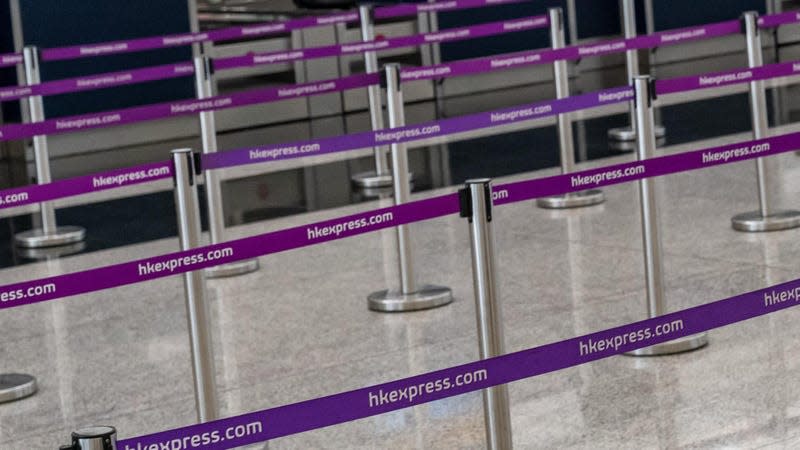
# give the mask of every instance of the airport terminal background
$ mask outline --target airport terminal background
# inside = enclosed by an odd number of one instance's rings
[[[451,214],[406,225],[412,236],[405,251],[394,227],[258,257],[259,269],[239,276],[203,279],[220,419],[287,405],[478,361],[479,353],[472,221]],[[789,309],[708,331],[708,345],[691,352],[649,357],[618,355],[506,384],[514,448],[715,448],[800,449],[800,352],[799,311]],[[121,441],[198,423],[197,396],[183,274],[0,310],[0,372],[35,375],[39,391],[29,397],[0,404],[0,449],[46,449],[70,443],[70,433],[87,426],[114,425]],[[534,200],[492,207],[493,259],[506,353],[516,352],[647,319],[649,291],[641,184],[630,182],[601,187],[605,201],[582,208],[543,208]],[[658,208],[665,312],[679,311],[798,279],[800,227],[762,233],[734,230],[731,217],[760,208],[756,164],[749,160],[649,179]],[[171,176],[148,182],[53,200],[58,224],[85,228],[85,238],[74,246],[31,249],[16,244],[17,233],[42,226],[37,204],[0,208],[0,287],[181,251],[174,181]],[[0,4],[0,55],[22,52],[26,45],[41,49],[215,30],[338,13],[341,9],[307,8],[289,0],[219,0],[105,1],[11,0]],[[396,189],[360,189],[352,178],[375,167],[373,147],[217,169],[226,239],[247,238],[394,206]],[[551,115],[512,126],[473,131],[407,147],[412,201],[456,193],[469,180],[489,177],[496,186],[562,174],[560,123]],[[256,449],[489,448],[482,390],[245,446]],[[357,134],[373,130],[366,87],[214,111],[218,152]],[[198,113],[47,136],[52,180],[63,180],[173,159],[173,149],[204,150]],[[462,76],[401,83],[406,124],[420,124],[557,99],[553,62]],[[549,14],[551,8],[562,8],[567,45],[593,44],[623,37],[621,5],[629,0],[521,0],[503,4],[375,20],[374,33],[379,40]],[[361,42],[358,20],[256,37],[40,63],[41,82],[185,62],[203,54],[212,59]],[[655,123],[665,128],[654,156],[675,155],[754,139],[751,84],[725,84],[656,98]],[[633,0],[637,35],[740,19],[748,10],[763,15],[800,11],[798,0]],[[638,51],[638,70],[658,81],[748,68],[745,32]],[[47,120],[197,98],[194,75],[42,97]],[[367,70],[362,53],[214,71],[215,89],[222,95],[349,77]],[[378,52],[378,63],[411,68],[551,47],[551,28],[547,27]],[[569,113],[576,171],[637,161],[640,142],[611,140],[609,130],[631,125],[628,101]],[[413,252],[413,278],[451,288],[453,303],[412,313],[369,310],[366,297],[375,291],[398,288],[398,253]],[[631,85],[624,51],[567,61],[568,97]],[[800,74],[765,80],[767,137],[800,132]],[[790,151],[766,157],[766,189],[776,209],[800,209],[800,153]],[[0,140],[0,193],[38,183],[33,138]],[[760,30],[765,65],[800,62],[800,22]],[[28,101],[3,101],[1,126],[32,121]],[[26,85],[24,64],[0,68],[0,87]],[[209,244],[209,211],[204,184],[198,186],[203,245]],[[385,113],[389,117],[387,81],[382,79]],[[221,441],[206,448],[227,448]]]

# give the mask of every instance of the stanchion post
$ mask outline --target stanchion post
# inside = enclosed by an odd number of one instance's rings
[[[588,190],[564,195],[538,198],[537,203],[539,207],[550,209],[559,209],[583,207],[599,204],[606,200],[601,190]],[[575,167],[575,156],[572,117],[570,113],[562,113],[557,115],[557,128],[559,139],[561,169],[564,174],[573,172]],[[565,47],[565,25],[562,8],[551,8],[547,11],[549,16],[552,48],[556,50]],[[553,72],[557,99],[563,99],[569,97],[569,77],[567,60],[558,60],[553,63]]]
[[[635,2],[634,0],[620,0],[620,13],[622,26],[625,39],[631,39],[637,37]],[[636,123],[633,100],[629,105],[629,126],[620,128],[615,128],[608,131],[608,137],[613,141],[636,141]],[[639,75],[639,63],[638,50],[633,49],[625,51],[628,83],[632,85],[634,77]],[[664,137],[666,133],[663,126],[655,125],[654,130],[655,136],[659,139]]]
[[[494,239],[491,225],[492,215],[492,193],[491,180],[487,179],[466,180],[466,187],[459,192],[461,207],[461,216],[469,219],[473,277],[476,307],[477,326],[480,358],[485,359],[500,356],[505,354],[502,315],[497,293],[494,253]],[[487,448],[493,450],[502,450],[511,449],[513,442],[507,385],[500,385],[482,390]]]
[[[71,444],[59,447],[59,450],[117,450],[117,433],[115,428],[110,426],[95,426],[77,430],[73,432],[71,436],[72,440]]]
[[[800,212],[791,210],[780,211],[773,209],[770,190],[769,175],[766,158],[758,158],[756,161],[757,185],[760,210],[737,215],[732,218],[732,226],[736,231],[751,232],[776,231],[800,227]],[[750,82],[750,101],[753,132],[754,139],[761,139],[769,136],[769,128],[765,85],[763,80]],[[763,65],[763,52],[757,12],[746,12],[743,17],[743,26],[746,36],[749,68],[755,68]]]
[[[436,107],[438,112],[444,111],[444,93],[443,91],[445,78],[438,78],[433,80],[434,98],[436,102]],[[432,66],[441,64],[441,46],[438,42],[434,42],[429,45]],[[439,32],[438,12],[434,10],[427,12],[428,24],[428,32],[433,33]],[[428,0],[428,3],[434,3],[438,0]]]
[[[648,318],[654,318],[665,314],[662,247],[658,221],[659,217],[654,183],[657,179],[645,178],[639,181],[640,202],[644,255],[646,293]],[[634,77],[636,124],[637,132],[637,155],[639,162],[655,157],[656,143],[653,104],[655,90],[650,76],[644,75]],[[628,354],[634,356],[657,356],[684,352],[698,349],[708,344],[707,335],[704,333],[632,351]]]
[[[212,343],[204,275],[202,271],[194,271],[183,274],[192,359],[195,396],[198,420],[201,423],[216,419],[218,415],[218,411]],[[181,250],[186,251],[199,247],[201,234],[199,202],[197,191],[197,165],[191,149],[179,149],[172,152],[175,184],[175,201]]]
[[[453,301],[451,288],[428,285],[418,287],[415,277],[409,224],[396,226],[399,262],[400,291],[386,290],[373,293],[368,296],[368,308],[374,311],[385,312],[404,312],[428,309],[443,306]],[[400,82],[400,65],[390,64],[385,67],[382,83],[385,87],[390,128],[396,128],[405,126],[403,98]],[[396,205],[408,203],[410,196],[407,147],[405,143],[394,143],[390,145],[392,157],[394,201]]]
[[[15,241],[18,246],[25,248],[37,248],[65,246],[83,241],[85,237],[85,230],[81,227],[57,225],[54,205],[49,201],[39,203],[40,211],[41,228],[31,230],[15,235]],[[33,137],[34,161],[36,169],[37,184],[46,184],[52,182],[50,167],[47,135],[38,135]],[[34,46],[27,46],[23,50],[24,71],[27,85],[31,86],[41,83],[39,59],[39,49]],[[45,120],[43,100],[41,96],[30,96],[27,100],[32,123],[41,122]]]
[[[375,171],[356,174],[352,177],[352,181],[356,187],[364,189],[371,189],[391,187],[392,183],[392,177],[389,166],[388,157],[388,148],[384,146],[375,146],[374,153]],[[381,87],[377,85],[371,85],[367,87],[368,101],[372,131],[378,131],[384,129],[384,115],[381,94]],[[359,12],[362,42],[375,41],[374,24],[374,11],[372,5],[360,5]],[[365,51],[364,58],[366,74],[379,73],[377,53],[373,51]]]
[[[224,208],[221,190],[221,181],[216,170],[206,170],[203,172],[205,189],[210,239],[211,244],[218,244],[226,241],[225,234]],[[194,58],[194,63],[197,99],[201,100],[213,97],[216,92],[212,59],[206,56],[202,56]],[[235,276],[250,273],[259,269],[258,259],[249,259],[231,263],[223,264],[205,269],[206,276],[210,278],[217,278]],[[204,154],[212,154],[218,151],[216,130],[215,115],[214,111],[204,111],[199,113],[200,129],[201,140]]]

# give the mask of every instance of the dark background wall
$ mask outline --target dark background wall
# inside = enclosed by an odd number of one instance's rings
[[[765,0],[653,0],[656,31],[702,24],[738,18],[743,11],[754,10],[764,13],[765,7]],[[550,46],[548,30],[532,30],[482,39],[480,45],[476,46],[474,42],[466,41],[442,44],[442,58],[447,61],[507,52],[519,51]],[[535,0],[527,3],[502,5],[490,8],[442,13],[439,18],[440,28],[449,28],[482,22],[502,20],[531,15],[546,14],[547,8],[560,7],[566,11],[566,2],[562,0]],[[619,0],[576,0],[578,28],[578,38],[583,39],[621,34]],[[636,0],[637,23],[640,34],[645,32],[644,3],[640,0]]]
[[[161,0],[157,2],[137,0],[19,0],[26,44],[37,45],[43,48],[188,32],[190,27],[187,0]],[[45,99],[48,118],[192,97],[193,91],[191,78],[182,78],[123,87],[49,97]],[[744,10],[764,10],[764,0],[654,0],[656,31],[736,18]],[[42,79],[48,80],[190,60],[191,54],[189,47],[47,63],[42,66]],[[533,30],[471,41],[442,44],[443,60],[454,60],[491,54],[545,47],[549,45],[547,30]],[[565,8],[565,0],[534,0],[530,2],[440,14],[440,28],[444,29],[489,21],[515,18],[531,15],[544,14],[549,7],[559,6]],[[579,39],[620,34],[618,0],[577,0]],[[13,51],[10,15],[8,1],[0,1],[0,53]],[[14,69],[0,70],[0,83],[5,86],[17,83]],[[4,105],[4,116],[8,122],[18,120],[18,112],[13,104]],[[637,0],[637,11],[640,32],[644,32],[643,3]]]
[[[186,32],[190,31],[188,4],[187,0],[161,0],[154,2],[139,0],[20,0],[23,33],[26,44],[47,48]],[[47,97],[44,102],[48,117],[56,117],[192,97],[194,84],[189,77],[121,87]],[[191,50],[188,46],[178,48],[46,63],[42,63],[42,80],[51,80],[191,60]],[[3,22],[10,25],[2,27],[3,52],[13,51],[13,46],[7,0],[0,10]],[[13,84],[11,70],[3,74],[3,85]]]

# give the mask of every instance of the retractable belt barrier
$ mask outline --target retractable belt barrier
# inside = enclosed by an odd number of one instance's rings
[[[217,70],[224,70],[268,64],[282,63],[326,57],[358,54],[368,51],[378,51],[436,43],[442,43],[497,35],[540,28],[549,25],[546,15],[518,19],[487,23],[468,27],[450,29],[439,32],[362,42],[259,54],[252,54],[216,59],[213,66]],[[146,68],[84,76],[46,82],[30,86],[15,86],[0,88],[0,101],[10,101],[37,95],[45,96],[129,85],[158,80],[190,76],[194,74],[193,63],[177,63]]]
[[[188,272],[227,263],[309,246],[378,230],[449,215],[459,211],[458,195],[450,194],[302,226],[199,248],[190,251],[173,253],[84,271],[7,285],[0,287],[0,309],[9,308],[117,287]],[[562,175],[496,186],[493,193],[496,206],[583,190],[591,187],[603,187],[648,178],[763,157],[800,149],[800,132],[770,138],[743,142],[628,163],[624,163]]]
[[[741,31],[741,23],[735,20],[700,26],[666,31],[628,39],[620,39],[590,44],[571,46],[556,50],[532,50],[497,56],[472,59],[403,71],[403,80],[419,80],[459,76],[545,63],[563,59],[570,60],[647,48],[670,45],[734,34]],[[380,40],[259,54],[253,54],[217,59],[214,67],[220,70],[343,55],[475,38],[539,28],[549,24],[546,16],[533,17],[445,30],[440,32]],[[192,75],[194,71],[191,63],[177,63],[148,68],[99,74],[46,82],[32,86],[13,86],[0,88],[0,101],[11,101],[34,95],[54,95],[127,85]],[[759,24],[765,28],[800,22],[800,12],[791,12],[759,17]],[[23,62],[20,55],[0,55],[0,67]],[[420,7],[425,5],[400,5],[404,9]]]
[[[627,101],[632,98],[631,88],[616,88],[564,99],[538,103],[409,126],[402,128],[240,149],[203,156],[203,166],[208,169],[217,169],[347,151],[398,142],[409,142],[511,123]],[[161,162],[61,180],[42,185],[33,185],[0,191],[0,209],[15,207],[168,178],[172,175],[170,162]],[[757,68],[717,72],[695,76],[656,81],[656,93],[663,95],[800,74],[800,61],[767,65]],[[311,83],[284,88],[273,88],[241,94],[244,98],[232,101],[228,107],[240,106],[270,98],[285,99],[364,86],[380,79],[378,74],[352,76],[344,79]],[[176,116],[214,109],[213,104],[228,96],[220,96],[208,101],[192,101],[164,104],[157,108],[143,107],[135,108],[155,115]],[[195,106],[203,104],[206,108],[191,109]],[[87,117],[86,128],[93,127]],[[5,131],[0,127],[0,135]]]
[[[190,62],[163,65],[131,70],[113,72],[44,82],[39,84],[27,86],[15,86],[0,88],[0,101],[10,101],[32,96],[47,96],[128,85],[179,77],[190,76],[194,74],[194,65]]]
[[[574,45],[556,49],[522,51],[510,54],[464,60],[403,71],[403,80],[410,81],[475,74],[494,70],[542,64],[562,60],[578,60],[584,58],[624,52],[630,50],[649,49],[741,33],[741,23],[738,19],[717,23],[659,32],[627,39],[622,38],[588,44]]]
[[[250,54],[225,58],[218,58],[214,60],[214,67],[218,70],[223,70],[267,64],[362,53],[366,51],[376,51],[469,39],[541,28],[548,26],[549,22],[547,16],[535,16],[458,28],[447,29],[442,31],[418,35],[381,39],[368,42],[358,42],[311,48],[276,52]]]
[[[796,306],[800,296],[800,280],[795,280],[654,318],[640,321],[533,348],[337,394],[204,423],[117,441],[119,450],[145,450],[167,448],[174,450],[213,448],[230,448],[265,441],[386,413],[557,371],[733,324]]]
[[[758,19],[758,25],[763,28],[771,28],[800,22],[800,12],[796,11],[789,11],[786,12],[763,16]]]
[[[210,41],[217,42],[281,34],[296,30],[340,23],[358,22],[358,13],[353,11],[317,17],[305,17],[284,21],[270,22],[238,27],[231,27],[204,32],[179,34],[63,47],[42,50],[42,61],[56,61],[143,51],[191,45],[195,43]],[[531,0],[451,0],[434,3],[413,5],[401,5],[376,8],[375,13],[377,19],[385,19],[407,17],[426,12],[444,12],[526,2]],[[22,63],[22,54],[10,54],[0,55],[0,68]]]
[[[0,140],[8,140],[28,138],[38,135],[49,135],[117,125],[136,123],[150,120],[196,114],[203,111],[211,111],[296,98],[313,94],[322,94],[364,87],[379,82],[379,76],[375,74],[359,74],[339,79],[307,83],[284,87],[259,89],[213,97],[201,100],[194,99],[154,104],[97,113],[93,113],[47,120],[41,122],[22,124],[11,124],[0,126]]]
[[[796,75],[800,74],[800,60],[791,62],[770,64],[746,69],[739,69],[709,73],[697,76],[680,77],[655,81],[657,95],[665,95],[702,89],[712,88],[763,80]]]
[[[455,133],[502,125],[518,121],[546,117],[562,112],[575,111],[629,100],[632,95],[632,89],[623,87],[564,99],[538,103],[399,128],[345,135],[297,142],[255,147],[202,155],[204,169],[215,169],[347,151],[398,142],[407,142],[444,136]],[[171,177],[171,166],[167,161],[61,180],[41,185],[33,185],[0,191],[0,209],[14,207],[158,180]],[[351,76],[354,88],[380,78],[379,74]],[[275,94],[276,89],[269,89],[260,95],[250,95],[234,103],[238,107],[249,101]],[[328,92],[319,90],[293,88],[299,92]],[[196,109],[182,114],[196,113],[206,109]],[[321,83],[311,83],[303,86],[315,86]],[[203,101],[188,102],[197,105]],[[167,110],[162,107],[159,112]]]

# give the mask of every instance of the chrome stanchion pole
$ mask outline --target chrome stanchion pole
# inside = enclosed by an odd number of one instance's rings
[[[640,200],[646,283],[646,291],[648,318],[654,318],[665,314],[662,248],[658,222],[659,218],[656,199],[655,179],[646,178],[639,181]],[[655,157],[656,140],[654,130],[654,118],[653,103],[655,91],[649,75],[634,76],[636,124],[637,130],[637,155],[639,162]],[[708,344],[707,335],[704,333],[636,350],[627,354],[634,356],[655,356],[679,353],[698,349]]]
[[[218,411],[212,343],[204,275],[202,271],[184,273],[184,283],[192,359],[195,396],[198,420],[201,423],[216,419],[218,415]],[[196,182],[198,176],[194,156],[190,148],[173,150],[173,170],[175,182],[175,201],[181,250],[186,251],[200,246],[201,229],[200,224],[200,213]]]
[[[18,246],[26,248],[36,248],[64,246],[78,242],[83,241],[85,237],[85,231],[82,227],[68,226],[57,226],[55,211],[52,202],[43,202],[39,204],[40,210],[41,228],[31,230],[15,235],[15,241]],[[51,182],[51,175],[47,135],[38,135],[33,138],[34,157],[36,169],[37,184],[46,184]],[[23,54],[26,83],[29,86],[41,83],[38,47],[28,46],[23,49]],[[27,98],[30,112],[30,119],[32,123],[45,121],[43,101],[42,96],[32,96]]]
[[[59,447],[59,450],[117,450],[117,433],[115,428],[110,426],[95,426],[77,430],[72,433],[72,440],[71,444]]]
[[[492,194],[491,181],[487,179],[466,180],[466,187],[459,192],[461,203],[461,216],[469,218],[473,276],[476,307],[477,326],[480,358],[486,359],[505,354],[502,317],[497,293],[494,254],[494,239],[491,225],[492,215]],[[487,448],[493,450],[512,449],[512,430],[507,385],[500,385],[482,390]]]
[[[220,181],[217,170],[206,170],[203,172],[205,189],[210,239],[211,244],[217,244],[225,241],[225,231],[224,208],[222,197]],[[208,57],[202,56],[194,59],[197,98],[201,100],[213,97],[216,92],[212,60]],[[205,269],[206,276],[210,278],[217,278],[235,276],[250,273],[259,269],[258,259],[249,259],[231,263],[223,264]],[[215,115],[214,111],[204,111],[199,113],[201,141],[204,155],[218,152],[216,130]]]
[[[606,200],[601,190],[588,190],[559,196],[545,197],[536,200],[539,207],[550,209],[558,209],[582,207],[599,204]],[[557,126],[559,138],[561,169],[564,174],[573,172],[575,167],[575,156],[572,117],[570,113],[557,114]],[[562,49],[565,45],[565,26],[562,8],[550,8],[548,12],[550,21],[551,41],[553,49]],[[564,59],[553,62],[553,69],[557,99],[563,99],[569,97],[569,76],[567,63]]]
[[[390,187],[392,183],[392,175],[390,171],[388,160],[388,148],[384,146],[375,146],[374,153],[375,171],[356,174],[351,178],[354,185],[363,189],[372,189]],[[376,131],[384,129],[384,116],[381,95],[381,87],[377,85],[370,85],[367,89],[369,110],[372,130]],[[367,42],[375,40],[374,27],[374,12],[371,5],[360,5],[359,11],[362,41]],[[364,54],[365,70],[370,74],[379,72],[377,52],[368,50]]]
[[[436,101],[437,111],[441,113],[444,111],[444,78],[433,79],[434,97]],[[435,33],[439,31],[438,13],[436,10],[427,12],[427,16],[429,25],[428,29],[430,33]],[[436,65],[441,64],[441,45],[437,42],[429,44],[429,45],[432,62],[432,65]],[[428,3],[434,3],[438,0],[428,0]]]
[[[577,21],[577,15],[576,0],[566,0],[567,17],[569,34],[570,38],[569,41],[570,45],[576,45],[578,41],[578,33],[579,33]]]
[[[38,388],[36,378],[30,375],[13,373],[0,374],[0,404],[11,402],[31,396],[36,393]]]
[[[769,180],[768,159],[759,157],[756,162],[759,210],[737,215],[732,218],[732,226],[736,231],[755,232],[786,230],[800,226],[800,212],[791,210],[785,211],[774,210],[772,205]],[[750,82],[750,99],[753,134],[755,139],[769,138],[769,129],[765,86],[763,80]],[[760,30],[758,26],[758,14],[754,12],[746,12],[743,17],[747,43],[748,63],[750,68],[763,66],[763,54]]]
[[[620,0],[620,6],[621,22],[623,26],[624,38],[629,39],[637,37],[635,4],[633,0]],[[612,129],[608,131],[608,136],[611,140],[618,141],[636,141],[636,121],[633,100],[629,105],[629,121],[630,125],[627,127]],[[626,50],[626,65],[629,85],[633,83],[633,78],[639,75],[639,63],[638,50]],[[659,139],[665,137],[665,130],[663,126],[656,125],[654,128],[655,137]]]
[[[451,288],[427,285],[419,288],[416,282],[413,264],[410,230],[409,225],[400,225],[396,227],[399,258],[400,291],[386,290],[373,293],[368,296],[368,308],[374,311],[387,312],[403,312],[435,308],[451,303],[453,299]],[[405,127],[403,98],[400,82],[400,65],[390,64],[385,67],[383,83],[386,87],[387,104],[390,128]],[[393,172],[394,202],[398,205],[409,202],[410,194],[407,146],[403,143],[392,143],[391,148]]]

